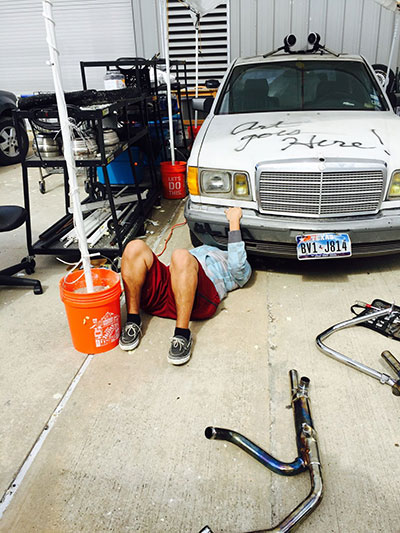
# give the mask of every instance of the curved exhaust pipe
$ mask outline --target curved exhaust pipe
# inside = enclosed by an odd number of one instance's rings
[[[323,485],[321,467],[316,433],[312,421],[308,393],[310,381],[307,377],[302,377],[299,382],[297,371],[292,369],[289,373],[291,382],[291,403],[293,408],[298,456],[293,462],[289,463],[280,461],[239,433],[228,429],[212,427],[207,427],[205,431],[206,438],[231,442],[242,449],[274,473],[285,476],[294,476],[308,470],[310,475],[311,489],[307,497],[285,518],[276,526],[270,529],[247,532],[251,533],[279,532],[283,533],[290,531],[304,520],[320,504],[323,493]],[[209,526],[205,526],[200,533],[213,533]]]

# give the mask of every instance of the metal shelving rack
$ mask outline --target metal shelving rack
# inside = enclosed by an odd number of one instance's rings
[[[130,81],[134,80],[134,85],[140,93],[151,97],[151,100],[154,105],[153,120],[159,125],[156,128],[156,133],[161,142],[164,160],[167,160],[166,146],[162,120],[162,115],[159,103],[160,101],[160,94],[166,91],[166,85],[158,84],[157,66],[165,65],[165,59],[159,58],[147,60],[143,58],[121,58],[114,61],[84,61],[80,62],[82,86],[85,91],[88,88],[87,83],[86,68],[104,67],[107,71],[112,68],[119,69],[124,73],[131,72]],[[183,136],[183,146],[187,156],[194,138],[188,82],[187,62],[182,60],[170,60],[171,73],[175,74],[175,81],[171,87],[177,98],[179,110],[179,118],[181,125]],[[191,139],[187,139],[185,130],[185,126],[183,112],[183,100],[186,100],[187,123],[191,132]],[[154,82],[150,85],[150,80],[143,76],[144,72],[148,71],[152,68],[154,75]]]
[[[68,106],[68,112],[75,120],[89,123],[97,133],[98,153],[91,156],[76,156],[76,165],[78,169],[83,167],[90,169],[86,192],[90,194],[82,203],[84,216],[99,207],[109,206],[111,213],[111,219],[108,224],[110,235],[103,237],[98,244],[89,249],[90,253],[98,253],[110,258],[121,256],[125,245],[130,240],[144,232],[144,223],[152,208],[160,199],[160,181],[155,166],[148,126],[146,106],[147,95],[97,106],[84,107]],[[78,243],[72,243],[67,249],[60,240],[73,226],[72,216],[70,206],[68,176],[66,162],[62,155],[45,160],[39,155],[33,155],[22,161],[22,172],[24,203],[28,213],[26,225],[27,244],[29,255],[56,255],[72,257],[79,256]],[[59,167],[63,169],[65,215],[43,232],[35,243],[32,242],[32,231],[29,186],[29,168],[53,168]],[[132,185],[111,185],[107,165],[127,150],[133,181]],[[112,117],[116,116],[122,121],[125,139],[110,150],[105,146],[103,120],[107,116]],[[19,141],[21,136],[20,121],[26,119],[32,123],[35,119],[58,118],[57,110],[50,108],[24,110],[18,109],[13,112]],[[147,144],[148,170],[145,180],[139,183],[132,154],[130,148],[141,140]],[[99,167],[103,169],[104,187],[102,199],[92,192],[99,188],[96,171]],[[140,125],[133,125],[129,115],[132,111],[141,115]],[[124,206],[124,216],[122,221],[117,212],[117,205]]]

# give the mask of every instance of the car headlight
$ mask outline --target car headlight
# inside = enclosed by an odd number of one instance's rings
[[[388,199],[400,199],[400,171],[395,171],[392,175],[391,183],[390,186],[388,194]]]
[[[224,198],[234,198],[246,200],[250,200],[250,194],[249,181],[247,173],[230,171],[205,169],[201,171],[200,184],[201,192],[206,195],[223,197]]]
[[[208,170],[204,170],[201,174],[201,190],[206,193],[213,194],[226,193],[230,192],[231,188],[231,180],[229,172]]]

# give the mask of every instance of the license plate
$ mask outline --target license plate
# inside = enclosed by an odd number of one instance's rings
[[[334,257],[346,257],[351,256],[351,242],[348,234],[314,234],[310,235],[300,235],[296,237],[297,243],[297,256],[299,260],[331,258]]]

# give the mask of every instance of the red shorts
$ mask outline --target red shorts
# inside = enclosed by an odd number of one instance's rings
[[[171,285],[169,266],[162,264],[154,253],[154,258],[152,266],[147,275],[146,280],[141,293],[141,309],[150,314],[161,317],[176,319],[176,307]],[[199,267],[198,274],[198,284],[194,303],[191,316],[191,320],[198,320],[210,318],[216,312],[220,299],[214,285],[205,273],[200,263],[198,263]]]

